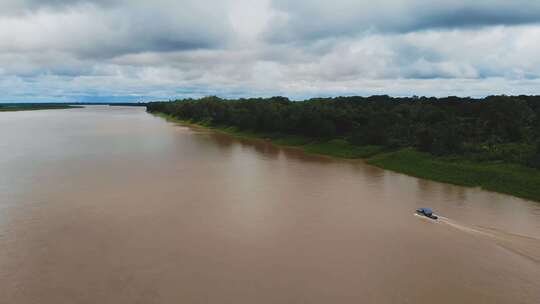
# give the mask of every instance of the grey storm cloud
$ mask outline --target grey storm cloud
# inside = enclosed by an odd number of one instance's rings
[[[345,94],[373,94],[478,95],[500,93],[539,93],[540,73],[540,1],[530,0],[383,0],[375,1],[353,0],[221,0],[1,0],[0,5],[0,91],[4,92],[0,100],[63,98],[67,100],[83,96],[105,96],[176,97],[215,94],[227,96],[264,96],[280,94],[296,97]]]
[[[124,54],[149,51],[164,52],[215,47],[226,42],[231,30],[229,23],[223,16],[223,4],[215,4],[211,6],[192,0],[179,2],[166,0],[146,1],[133,0],[129,1],[121,0],[112,1],[54,0],[42,1],[28,0],[11,5],[9,0],[0,5],[15,7],[25,14],[7,15],[0,19],[0,46],[5,51],[19,52],[36,51],[59,51],[83,57],[93,57],[98,59],[109,58]],[[203,20],[210,20],[210,22],[200,22]]]
[[[46,9],[52,10],[63,9],[83,4],[95,5],[96,6],[111,7],[119,4],[123,1],[121,0],[55,0],[3,0],[0,4],[0,15],[15,15],[26,14],[34,12],[37,10]]]
[[[505,25],[516,25],[540,22],[540,1],[530,0],[480,0],[476,1],[462,0],[380,0],[376,1],[358,0],[337,0],[331,1],[319,0],[290,1],[286,0],[272,0],[272,7],[278,12],[273,19],[274,26],[267,33],[268,39],[277,42],[284,42],[321,39],[343,35],[356,35],[364,33],[383,32],[407,32],[433,29],[456,28],[466,28],[482,26]]]

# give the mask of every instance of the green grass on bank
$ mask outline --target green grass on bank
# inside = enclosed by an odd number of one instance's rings
[[[0,112],[24,111],[42,110],[61,109],[81,108],[79,106],[63,105],[57,104],[51,105],[53,104],[27,104],[29,105],[19,104],[14,105],[6,104],[0,104]]]
[[[155,114],[170,121],[206,127],[240,138],[249,139],[266,139],[279,146],[297,147],[308,153],[325,155],[339,158],[356,159],[363,158],[370,164],[385,169],[421,178],[468,187],[480,187],[487,190],[508,194],[531,200],[540,201],[540,170],[530,168],[517,164],[498,161],[479,161],[467,159],[463,157],[437,157],[427,153],[422,153],[410,148],[393,151],[387,151],[381,146],[354,146],[343,139],[335,139],[323,141],[295,135],[271,134],[246,131],[241,131],[233,127],[218,127],[203,123],[196,123],[176,119],[171,116],[163,114]]]
[[[312,142],[302,147],[307,153],[328,155],[333,157],[342,158],[354,159],[361,158],[368,158],[384,151],[384,148],[380,146],[361,146],[353,145],[343,139],[335,139],[330,141],[322,142]]]
[[[457,157],[437,157],[427,153],[423,153],[410,149],[403,149],[398,151],[380,154],[366,161],[371,164],[386,169],[409,175],[441,182],[471,187],[480,187],[487,190],[508,194],[540,202],[540,171],[517,164],[494,161],[479,162]]]

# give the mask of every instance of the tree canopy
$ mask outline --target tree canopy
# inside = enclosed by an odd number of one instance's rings
[[[316,98],[299,102],[292,101],[284,97],[228,100],[214,97],[150,103],[146,106],[149,112],[160,112],[185,120],[224,126],[233,126],[243,130],[251,130],[260,132],[292,134],[321,139],[344,138],[355,145],[378,145],[390,148],[411,147],[437,155],[467,155],[479,160],[503,160],[521,163],[540,168],[540,96],[492,96],[481,99],[450,97],[442,98],[425,97],[396,98],[384,96],[358,97]]]

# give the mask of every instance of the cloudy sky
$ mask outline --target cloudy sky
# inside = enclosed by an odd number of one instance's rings
[[[286,95],[296,99],[315,96],[388,94],[392,95],[479,96],[490,94],[540,94],[540,0],[331,0],[220,0],[0,0],[0,101],[125,101],[211,95],[227,97]]]

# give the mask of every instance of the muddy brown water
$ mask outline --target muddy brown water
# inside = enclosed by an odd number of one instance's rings
[[[96,106],[80,109],[0,113],[0,303],[115,303],[540,303],[540,204],[486,191],[437,183],[382,170],[357,161],[342,161],[307,155],[293,149],[280,149],[261,141],[240,141],[219,133],[177,125],[145,113],[142,108]],[[442,219],[436,223],[413,215],[415,207],[433,207]]]

